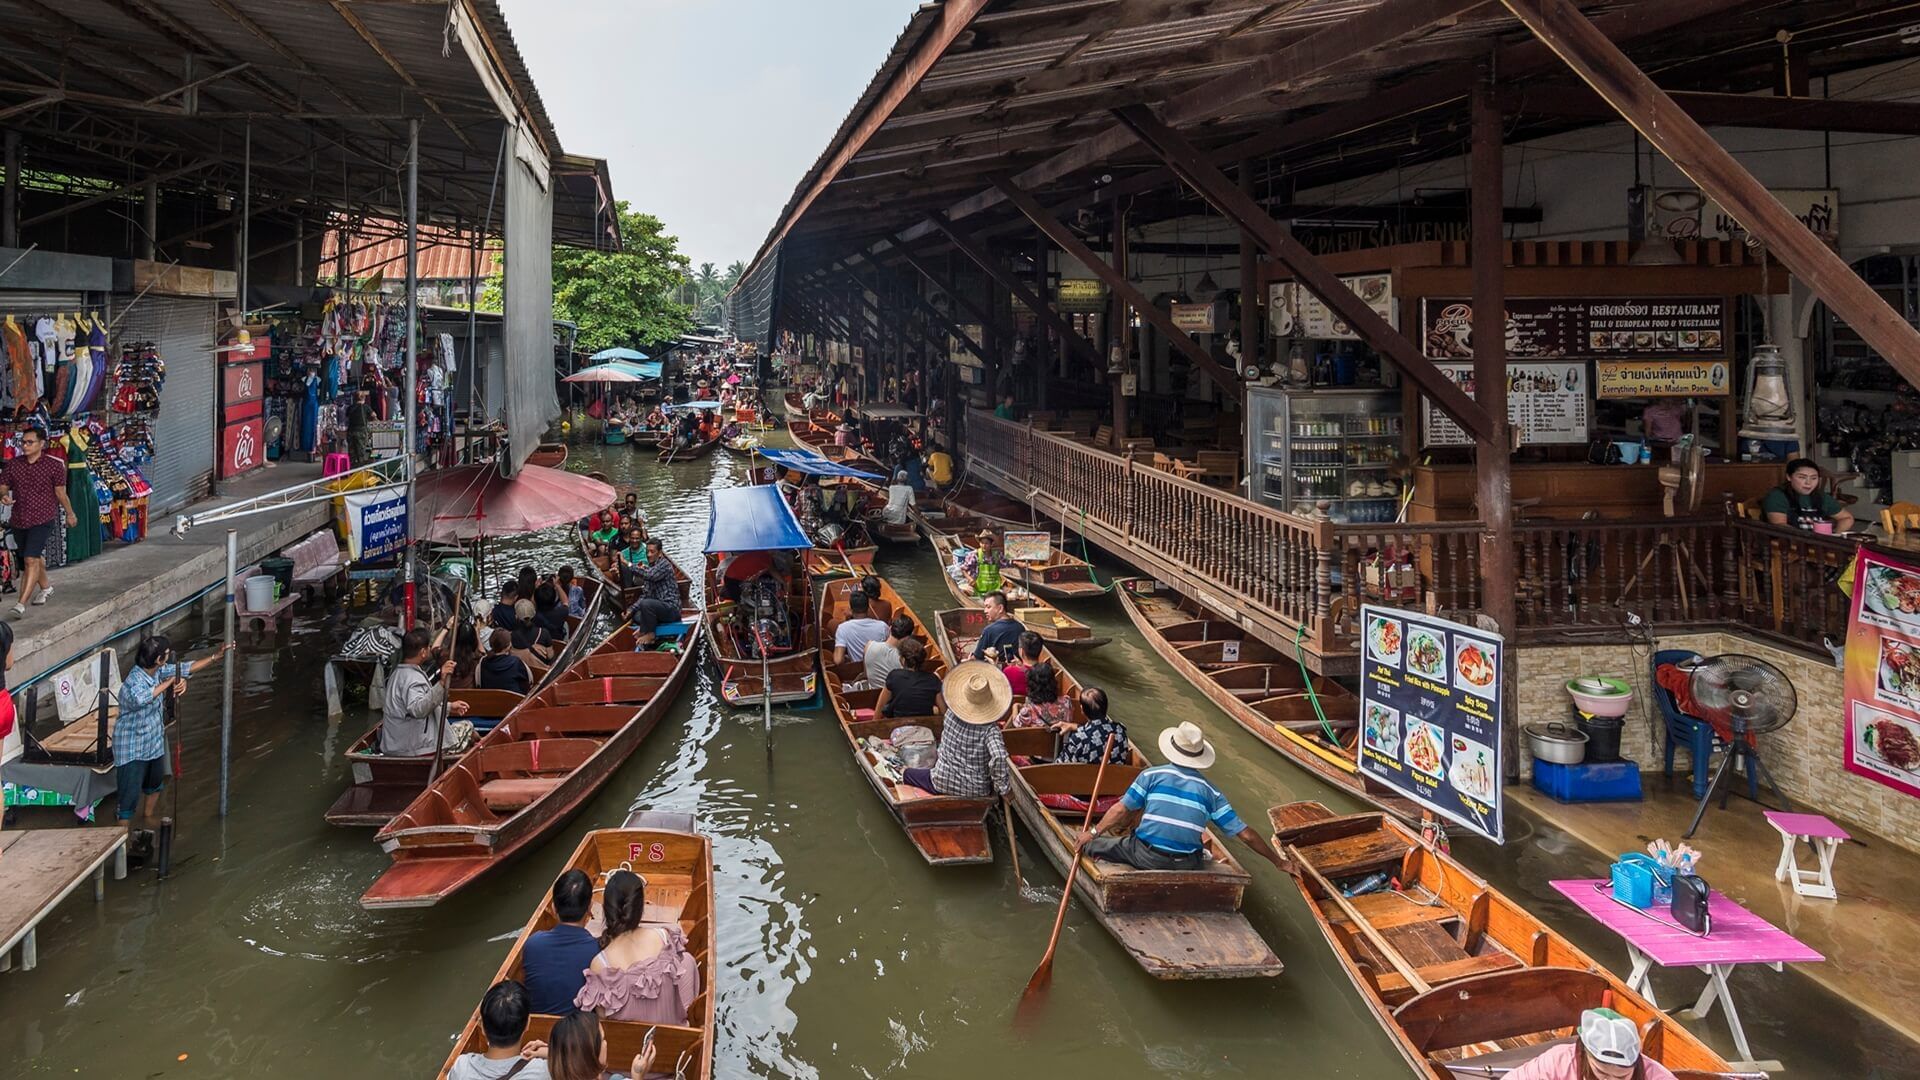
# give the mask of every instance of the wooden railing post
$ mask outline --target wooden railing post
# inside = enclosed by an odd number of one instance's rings
[[[1312,621],[1310,635],[1316,652],[1324,656],[1333,649],[1336,629],[1335,625],[1333,576],[1336,562],[1344,556],[1337,546],[1340,539],[1330,521],[1318,521],[1311,534],[1315,559],[1311,601]]]
[[[1134,450],[1130,445],[1126,450],[1122,460],[1123,513],[1122,520],[1119,524],[1123,536],[1130,544],[1132,540],[1136,502],[1135,471],[1135,455]]]

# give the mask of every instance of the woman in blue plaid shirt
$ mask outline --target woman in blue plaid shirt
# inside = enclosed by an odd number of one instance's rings
[[[129,850],[137,855],[140,840],[151,844],[152,830],[139,828],[139,822],[153,820],[159,795],[170,772],[164,727],[166,694],[183,695],[187,678],[219,661],[233,646],[229,642],[221,652],[191,663],[174,663],[170,639],[160,634],[146,637],[136,650],[134,670],[123,679],[118,698],[118,711],[111,738],[118,789],[118,818],[127,824]]]

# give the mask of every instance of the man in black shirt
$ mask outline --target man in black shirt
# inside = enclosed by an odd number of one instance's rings
[[[982,599],[987,620],[973,654],[974,659],[985,659],[989,650],[994,650],[996,658],[1003,662],[1012,660],[1019,638],[1026,628],[1020,621],[1011,616],[1006,595],[1003,591],[992,591]]]

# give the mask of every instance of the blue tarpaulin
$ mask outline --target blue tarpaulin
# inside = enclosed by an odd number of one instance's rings
[[[723,403],[716,401],[702,400],[679,403],[669,403],[664,407],[669,410],[684,409],[717,410],[723,407]]]
[[[778,489],[770,485],[718,489],[710,493],[711,514],[705,551],[730,553],[811,548],[812,543]]]
[[[858,470],[804,450],[762,448],[758,453],[776,465],[807,475],[827,477],[855,478],[876,481],[885,481],[885,477]]]
[[[602,350],[592,355],[591,359],[598,361],[616,360],[627,361],[645,361],[650,358],[645,354],[629,348],[621,347],[614,347]]]

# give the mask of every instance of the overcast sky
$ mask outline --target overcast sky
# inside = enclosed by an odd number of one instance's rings
[[[695,264],[751,259],[806,169],[815,161],[907,22],[919,0],[545,0],[500,0],[566,152],[608,159],[617,197],[661,218]]]

